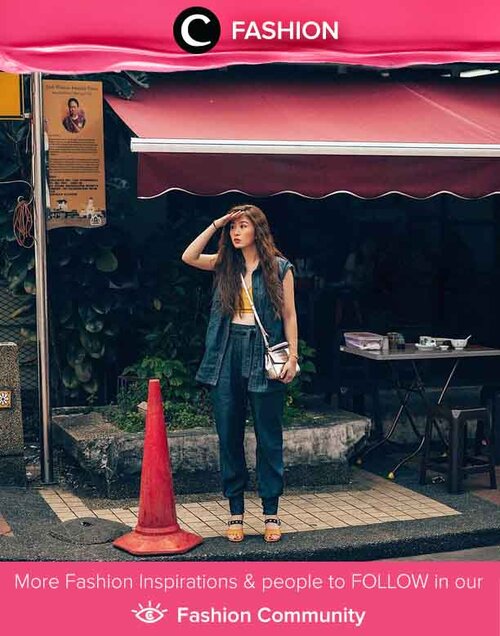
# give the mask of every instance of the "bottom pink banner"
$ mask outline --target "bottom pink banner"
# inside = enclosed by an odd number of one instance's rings
[[[380,635],[386,633],[399,633],[409,636],[452,634],[458,636],[474,634],[480,630],[481,636],[499,636],[500,567],[498,563],[486,562],[445,563],[441,562],[287,563],[280,562],[258,563],[239,562],[209,563],[146,562],[138,563],[0,563],[0,585],[2,605],[1,632],[26,636],[38,632],[56,636],[102,634],[109,630],[128,636],[136,634],[230,634],[237,628],[239,634],[269,633],[274,635],[296,633]]]

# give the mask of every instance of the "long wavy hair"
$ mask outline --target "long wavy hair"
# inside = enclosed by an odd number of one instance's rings
[[[277,318],[281,315],[283,299],[283,288],[279,276],[279,270],[276,256],[283,256],[274,243],[267,218],[262,210],[256,206],[250,204],[234,205],[227,213],[242,211],[254,226],[255,232],[255,243],[263,276],[266,291]],[[225,315],[233,316],[235,312],[241,310],[240,301],[240,295],[241,285],[240,274],[245,275],[246,265],[242,251],[235,248],[230,237],[230,223],[227,223],[222,229],[218,245],[218,256],[215,266],[214,288],[218,288],[220,296],[221,311]]]

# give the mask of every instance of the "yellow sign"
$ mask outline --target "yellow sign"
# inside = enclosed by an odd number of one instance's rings
[[[23,87],[22,76],[10,73],[0,72],[0,119],[23,119]]]

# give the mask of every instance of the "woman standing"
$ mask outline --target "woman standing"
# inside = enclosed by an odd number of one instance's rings
[[[188,247],[182,256],[184,262],[197,268],[215,272],[214,290],[203,359],[196,375],[196,380],[209,385],[219,441],[220,461],[224,496],[228,497],[231,516],[228,522],[227,538],[235,543],[243,540],[244,492],[248,478],[244,450],[244,437],[247,402],[250,402],[257,444],[256,465],[258,491],[262,501],[266,542],[280,541],[281,535],[278,513],[279,498],[283,491],[283,455],[282,422],[286,384],[292,381],[297,372],[297,322],[294,297],[293,266],[275,246],[266,215],[255,205],[240,205],[234,207],[224,216],[213,221]],[[241,280],[242,275],[261,321],[269,336],[269,346],[288,340],[291,355],[278,380],[267,380],[264,369],[264,340],[255,320],[251,304]],[[217,230],[222,230],[216,255],[201,253]]]

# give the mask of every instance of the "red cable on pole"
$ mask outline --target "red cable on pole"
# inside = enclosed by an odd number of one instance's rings
[[[33,213],[31,209],[30,204],[21,197],[19,197],[14,211],[13,224],[13,231],[18,245],[29,250],[35,243],[33,228],[34,224]]]

